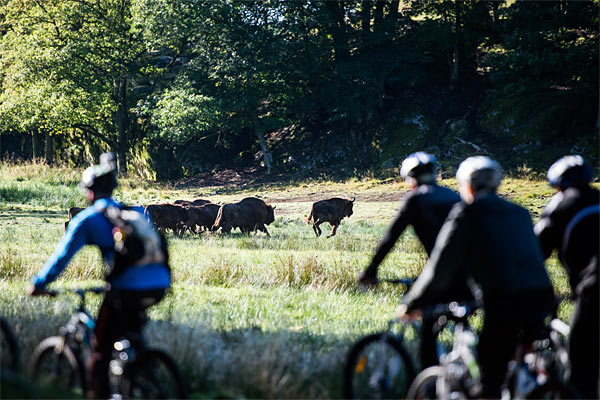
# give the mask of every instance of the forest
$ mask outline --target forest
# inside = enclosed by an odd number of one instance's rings
[[[378,171],[395,169],[405,156],[419,149],[436,154],[444,164],[454,165],[468,154],[487,154],[499,160],[506,169],[545,170],[557,157],[569,153],[580,154],[597,166],[600,118],[598,51],[599,1],[461,1],[457,0],[305,1],[95,0],[2,0],[0,11],[0,156],[4,161],[40,159],[47,163],[78,167],[90,164],[104,150],[116,151],[120,173],[155,180],[179,179],[226,168],[249,169],[262,173],[313,173],[334,168],[340,171]]]

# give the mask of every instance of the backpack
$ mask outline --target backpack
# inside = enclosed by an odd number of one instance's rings
[[[151,263],[164,263],[168,268],[168,251],[165,238],[156,230],[153,223],[141,212],[131,207],[126,207],[120,208],[113,206],[108,206],[101,211],[113,226],[112,234],[114,241],[115,258],[108,264],[110,269],[106,279],[109,282],[128,268],[135,266],[139,266]]]

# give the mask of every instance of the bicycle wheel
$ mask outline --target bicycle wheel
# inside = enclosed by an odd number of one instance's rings
[[[1,333],[0,344],[0,370],[4,370],[8,369],[14,372],[17,372],[19,368],[19,352],[17,340],[9,324],[5,320],[0,318],[0,329]]]
[[[140,355],[128,369],[126,373],[126,377],[123,381],[122,394],[128,398],[153,399],[183,399],[187,397],[186,388],[178,368],[176,364],[170,356],[158,350],[147,350]]]
[[[410,384],[415,376],[415,369],[412,361],[404,347],[397,339],[387,336],[383,341],[383,334],[377,333],[365,337],[354,345],[348,356],[344,372],[344,397],[349,398],[404,398]]]
[[[64,344],[64,338],[57,336],[45,338],[37,347],[32,354],[30,366],[32,380],[42,387],[51,389],[63,394],[70,393],[81,395],[85,395],[85,371],[81,366],[71,348]]]
[[[439,366],[432,366],[420,372],[413,381],[409,388],[406,398],[409,399],[434,399],[438,398],[436,389],[438,380],[443,374],[443,369]]]

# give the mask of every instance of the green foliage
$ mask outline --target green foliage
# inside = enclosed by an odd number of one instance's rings
[[[450,162],[477,148],[499,158],[513,147],[558,144],[560,153],[581,152],[597,161],[598,81],[598,2],[482,1],[436,0],[331,1],[323,2],[152,0],[54,0],[42,2],[6,0],[0,8],[0,133],[53,133],[58,151],[75,165],[82,165],[109,148],[117,151],[122,172],[128,164],[135,171],[164,180],[212,170],[215,166],[242,167],[271,164],[274,169],[293,171],[327,167],[369,169],[425,146]],[[421,114],[429,127],[423,135],[400,121]],[[531,163],[536,147],[527,153],[516,152],[514,164]]]

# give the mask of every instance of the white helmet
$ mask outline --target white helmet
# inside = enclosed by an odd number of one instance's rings
[[[411,154],[403,161],[400,172],[403,179],[407,179],[407,177],[411,177],[415,179],[419,182],[425,182],[434,181],[435,179],[437,163],[436,157],[426,152],[416,152]]]
[[[502,170],[500,164],[486,156],[474,156],[468,158],[461,163],[457,171],[456,177],[459,184],[464,183],[468,183],[476,192],[483,189],[490,190],[495,190],[500,185],[502,178]]]

